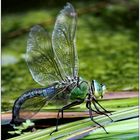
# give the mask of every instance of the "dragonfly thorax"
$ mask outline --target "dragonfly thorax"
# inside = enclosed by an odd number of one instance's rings
[[[78,78],[77,77],[73,78],[74,77],[67,76],[66,78],[66,82],[71,83],[69,84],[76,83]]]
[[[85,81],[81,78],[78,78],[76,86],[71,90],[71,97],[69,97],[73,100],[77,99],[81,99],[84,100],[85,99],[89,89],[89,85],[87,81]]]
[[[61,82],[61,85],[64,86],[68,86],[69,87],[70,86],[78,84],[77,83],[77,78],[74,78],[67,76],[65,80]]]

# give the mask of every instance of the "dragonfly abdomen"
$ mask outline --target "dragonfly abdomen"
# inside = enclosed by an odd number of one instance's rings
[[[19,122],[23,121],[23,119],[25,119],[20,117],[20,112],[23,110],[21,109],[25,107],[22,106],[28,106],[26,107],[30,108],[30,106],[35,107],[34,103],[38,101],[35,100],[34,102],[35,97],[40,97],[40,101],[41,100],[43,101],[40,103],[45,103],[41,105],[43,106],[46,102],[46,101],[52,98],[53,97],[56,90],[57,89],[53,86],[51,87],[46,88],[34,89],[30,90],[21,95],[15,102],[13,108],[12,113],[13,111],[13,114],[11,124],[15,123],[13,124],[15,124]],[[39,107],[39,109],[38,112],[40,109]],[[33,100],[30,100],[31,99]]]

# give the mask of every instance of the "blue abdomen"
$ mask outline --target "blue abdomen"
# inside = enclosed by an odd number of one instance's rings
[[[39,111],[39,108],[43,107],[45,105],[46,101],[49,101],[53,96],[54,98],[54,96],[56,92],[56,88],[53,86],[46,88],[33,89],[26,92],[17,99],[14,104],[12,112],[12,119],[11,123],[15,123],[17,121],[21,119],[19,118],[21,118],[19,114],[22,113],[20,112],[24,110],[23,109],[27,110],[32,107],[34,111],[36,110],[37,112],[37,108]],[[39,103],[36,101],[38,100],[42,101]],[[26,107],[28,108],[25,108]]]

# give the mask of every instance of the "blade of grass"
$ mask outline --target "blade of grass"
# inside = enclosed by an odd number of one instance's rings
[[[88,118],[89,119],[85,119],[78,121],[66,124],[59,126],[59,131],[54,133],[51,137],[50,135],[50,131],[51,132],[56,128],[54,127],[49,128],[42,130],[38,130],[38,131],[34,133],[30,133],[24,134],[20,136],[16,137],[10,140],[28,140],[32,139],[36,140],[49,139],[54,139],[58,138],[72,134],[76,132],[79,132],[85,129],[90,128],[96,125]],[[134,117],[137,117],[138,115],[138,107],[132,107],[130,108],[124,109],[120,111],[112,113],[111,118],[115,121],[122,119]],[[95,117],[95,121],[96,121],[102,125],[105,125],[111,123],[109,119],[106,117],[102,115],[102,116]]]
[[[127,140],[131,138],[135,139],[138,138],[138,118],[133,118],[135,119],[126,120],[118,122],[112,123],[106,126],[106,130],[110,133],[108,134],[107,134],[102,130],[104,129],[99,128],[95,130],[92,127],[91,129],[86,131],[82,131],[76,134],[75,132],[73,135],[72,135],[61,138],[61,140],[63,140],[68,139],[66,140],[75,139],[83,139],[81,140],[88,139],[100,139],[102,140],[107,139],[111,139],[111,140],[113,139],[118,140],[116,139],[120,140],[125,139]]]

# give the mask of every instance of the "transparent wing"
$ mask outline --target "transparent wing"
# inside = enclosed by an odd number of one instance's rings
[[[39,96],[38,97],[34,97],[29,99],[24,102],[20,109],[19,116],[20,119],[24,120],[28,119],[32,117],[37,113],[38,113],[41,108],[45,105],[47,101],[46,98]]]
[[[58,96],[61,96],[61,94],[65,93],[66,87],[62,88],[55,89],[51,94],[49,94],[45,95],[45,96],[42,94],[39,95],[41,96],[35,96],[31,95],[32,97],[24,101],[20,107],[19,114],[19,116],[17,118],[20,120],[24,120],[29,119],[35,115],[35,114],[39,112],[42,107],[46,104],[46,106],[49,102],[53,102],[51,101],[53,100],[57,101],[55,100],[57,96],[58,99]],[[16,117],[18,115],[17,113]],[[31,94],[33,94],[32,92]],[[62,97],[61,99],[63,99]]]
[[[33,27],[32,27],[30,32],[27,44],[26,59],[29,69],[32,75],[33,79],[41,85],[45,86],[46,85],[51,84],[55,82],[62,81],[63,79],[60,71],[58,65],[54,56],[54,53],[52,48],[51,41],[47,33],[41,26],[37,25]]]
[[[54,51],[58,59],[62,69],[66,76],[74,77],[78,75],[78,59],[75,42],[76,25],[77,19],[77,14],[74,9],[72,5],[70,3],[66,3],[68,4],[64,7],[64,9],[60,11],[60,13],[57,18],[56,21],[54,28],[54,30],[52,36],[52,43]]]

